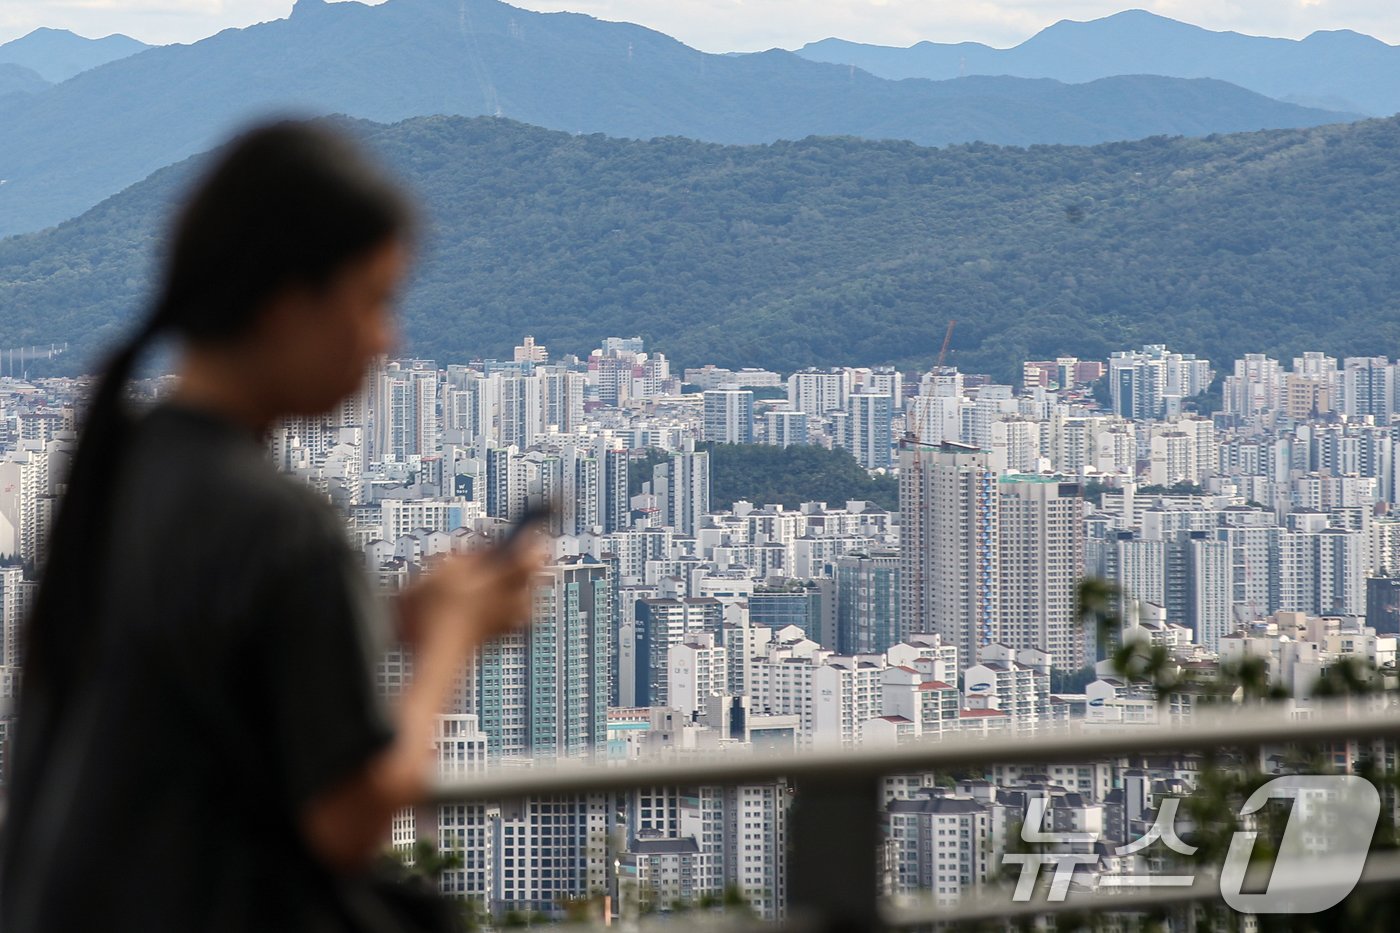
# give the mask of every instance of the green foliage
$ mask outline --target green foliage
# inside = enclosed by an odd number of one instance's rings
[[[1112,397],[1110,381],[1107,377],[1102,377],[1091,383],[1091,392],[1093,400],[1101,410],[1107,412],[1112,410]]]
[[[396,851],[392,858],[399,864],[391,866],[400,870],[407,876],[421,879],[435,885],[446,871],[460,869],[464,863],[460,854],[453,852],[442,853],[434,841],[424,838],[417,839],[410,850]]]
[[[1201,495],[1206,493],[1202,486],[1185,481],[1168,486],[1157,484],[1144,485],[1137,490],[1139,494],[1148,495],[1172,495],[1176,496],[1195,495]]]
[[[1205,749],[1191,794],[1181,799],[1180,814],[1193,830],[1182,837],[1198,850],[1188,858],[1165,854],[1164,873],[1177,866],[1198,872],[1205,865],[1220,866],[1237,831],[1247,828],[1257,832],[1249,861],[1266,878],[1278,853],[1290,812],[1284,801],[1272,800],[1254,815],[1255,824],[1245,828],[1239,815],[1243,804],[1256,789],[1280,774],[1335,774],[1334,744],[1293,743],[1281,745],[1272,771],[1261,770],[1258,747]],[[1117,675],[1148,684],[1163,702],[1188,684],[1163,648],[1134,643],[1123,646],[1112,633],[1123,625],[1115,610],[1119,593],[1104,581],[1084,580],[1079,591],[1080,618],[1097,625],[1101,642],[1116,646],[1112,664]],[[1359,888],[1335,907],[1310,916],[1266,915],[1255,918],[1261,931],[1299,933],[1383,933],[1393,928],[1393,917],[1400,899],[1390,888],[1379,885]],[[1263,658],[1251,658],[1222,666],[1213,682],[1191,684],[1198,692],[1197,703],[1241,699],[1246,703],[1268,703],[1288,698],[1288,691],[1269,682]],[[1358,658],[1341,658],[1328,667],[1313,688],[1312,696],[1322,698],[1364,695],[1394,688],[1391,669],[1377,670]],[[1400,842],[1395,817],[1400,775],[1365,756],[1351,763],[1356,774],[1374,783],[1383,800],[1382,815],[1372,839],[1372,849],[1394,849]],[[1243,929],[1238,916],[1220,904],[1197,907],[1200,928],[1214,930]],[[1369,754],[1363,742],[1360,753]]]
[[[824,501],[836,509],[851,500],[868,500],[887,510],[898,509],[898,484],[894,477],[886,475],[871,476],[846,449],[829,450],[813,445],[782,447],[767,445],[706,445],[710,452],[711,502],[716,508],[727,507],[735,501],[746,500],[756,505],[777,504],[792,507],[811,501]]]
[[[1334,697],[1363,695],[1379,692],[1384,688],[1380,673],[1372,666],[1360,658],[1348,656],[1335,659],[1322,673],[1313,689],[1313,695],[1319,697]]]
[[[1222,370],[1217,373],[1215,378],[1209,387],[1201,393],[1193,397],[1183,400],[1182,405],[1183,410],[1191,412],[1203,417],[1207,417],[1222,410],[1224,402],[1223,397],[1224,381],[1226,373]]]
[[[898,484],[894,477],[886,475],[871,476],[846,449],[829,450],[813,445],[803,445],[784,448],[770,445],[725,445],[703,444],[698,447],[710,452],[711,502],[715,508],[728,508],[733,502],[744,500],[758,505],[781,504],[792,509],[804,502],[824,501],[833,507],[843,507],[847,501],[860,500],[871,501],[884,510],[898,509]],[[669,460],[668,452],[650,449],[640,455],[634,454],[629,463],[629,495],[639,494],[643,484],[652,480],[654,467]]]
[[[490,927],[492,919],[489,909],[480,901],[470,898],[463,898],[457,901],[460,910],[457,918],[460,930],[464,933],[473,933]]]
[[[1102,504],[1103,492],[1116,488],[1109,484],[1097,479],[1089,479],[1082,486],[1082,493],[1085,499],[1097,506]]]
[[[1088,684],[1097,679],[1097,675],[1093,666],[1089,665],[1078,670],[1070,671],[1054,668],[1050,671],[1050,692],[1055,694],[1068,693],[1083,693]]]
[[[1139,639],[1118,643],[1111,656],[1114,673],[1131,681],[1144,681],[1154,686],[1160,703],[1166,703],[1169,698],[1182,684],[1179,666],[1175,664],[1167,648],[1160,645],[1151,645]]]
[[[771,400],[784,400],[788,398],[788,393],[786,388],[781,386],[758,386],[750,388],[756,401]]]
[[[753,912],[749,901],[742,888],[737,885],[731,885],[725,888],[722,898],[722,904],[726,911],[742,916],[752,916]]]
[[[788,369],[832,363],[931,365],[952,308],[958,316],[949,362],[1013,381],[1020,361],[1067,354],[1103,359],[1112,349],[1159,341],[1225,364],[1247,352],[1374,354],[1400,337],[1400,123],[1393,120],[1198,139],[1151,139],[1086,148],[967,145],[934,150],[900,142],[829,138],[734,148],[671,138],[638,141],[550,132],[502,120],[430,117],[393,125],[355,124],[360,132],[415,188],[429,215],[422,259],[402,309],[406,351],[449,361],[504,354],[528,331],[557,352],[587,352],[609,333],[638,334],[682,365],[706,362]],[[9,345],[70,341],[75,349],[56,363],[69,371],[90,367],[94,351],[129,326],[148,292],[160,221],[198,165],[175,165],[54,230],[0,241],[0,329]],[[1065,205],[1080,205],[1083,219],[1071,221]]]
[[[1122,624],[1118,611],[1120,593],[1115,585],[1104,579],[1088,577],[1080,582],[1076,592],[1076,618],[1095,627],[1097,644],[1101,646],[1115,645],[1120,641],[1119,634]]]
[[[628,481],[629,497],[641,494],[643,485],[652,481],[654,467],[667,461],[670,455],[665,451],[649,448],[641,452],[633,451],[628,463]]]

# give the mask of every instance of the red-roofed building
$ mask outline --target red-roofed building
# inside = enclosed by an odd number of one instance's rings
[[[902,717],[912,723],[916,735],[920,737],[936,736],[956,728],[958,719],[959,693],[956,687],[942,680],[927,679],[925,674],[906,666],[887,668],[883,673],[881,685],[882,712],[886,715]]]
[[[961,731],[966,735],[986,736],[1013,731],[1013,720],[1005,711],[993,708],[964,708],[959,711],[959,723]]]

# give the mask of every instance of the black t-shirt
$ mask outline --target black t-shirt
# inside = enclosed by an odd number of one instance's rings
[[[364,574],[332,509],[309,489],[277,473],[252,435],[211,414],[167,404],[141,418],[124,464],[116,471],[117,495],[110,543],[92,574],[103,649],[97,673],[84,692],[93,702],[73,704],[51,731],[42,761],[24,759],[26,721],[49,722],[43,696],[22,698],[16,769],[38,769],[39,781],[16,780],[9,806],[26,832],[7,840],[0,925],[8,933],[48,930],[177,931],[336,929],[340,888],[304,849],[296,828],[299,811],[311,797],[354,772],[392,737],[372,687],[370,665],[379,617]]]

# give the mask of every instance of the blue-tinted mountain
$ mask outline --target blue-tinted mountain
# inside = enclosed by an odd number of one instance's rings
[[[930,146],[977,140],[1006,144],[1068,143],[1325,124],[1344,116],[1279,102],[1220,82],[1131,77],[1075,85],[1010,78],[889,81],[846,67],[812,62],[783,50],[747,56],[706,55],[652,30],[576,14],[527,12],[493,0],[391,0],[378,6],[299,0],[290,18],[222,33],[194,44],[161,47],[94,69],[36,96],[0,101],[0,179],[0,234],[36,229],[72,216],[167,164],[216,144],[233,127],[271,110],[316,114],[339,113],[385,122],[429,114],[500,115],[548,128],[632,138],[679,136],[728,143],[761,143],[816,134],[905,139]]]
[[[49,87],[50,83],[37,73],[30,69],[19,65],[4,63],[0,63],[0,98],[7,94],[18,93],[25,94],[34,93]]]
[[[1217,78],[1274,98],[1378,116],[1400,113],[1400,48],[1350,30],[1316,32],[1302,40],[1247,36],[1239,33],[1211,31],[1140,10],[1131,10],[1089,22],[1060,21],[1013,48],[999,49],[975,42],[949,43],[921,42],[907,48],[860,44],[834,38],[808,44],[797,53],[814,61],[853,65],[883,77],[945,79],[965,75],[1005,75],[1079,82],[1120,74],[1149,74],[1188,78]]]
[[[22,37],[0,45],[0,63],[17,64],[32,70],[48,82],[62,82],[80,73],[104,64],[133,55],[150,47],[144,43],[121,34],[115,34],[97,39],[88,39],[66,30],[46,28],[40,28]]]
[[[552,132],[504,120],[431,117],[390,126],[356,123],[356,131],[414,187],[428,215],[422,257],[403,307],[405,351],[448,361],[509,354],[522,333],[531,333],[557,353],[586,353],[605,334],[638,334],[679,362],[792,368],[816,364],[932,364],[950,317],[958,320],[950,359],[965,369],[1013,379],[1020,361],[1070,354],[1102,359],[1115,349],[1158,342],[1226,364],[1247,351],[1290,357],[1311,348],[1339,355],[1393,354],[1400,337],[1400,119],[1199,139],[1161,138],[1096,146],[1011,148],[980,144],[933,149],[902,142],[826,138],[738,148],[674,138],[638,141]],[[54,230],[0,241],[0,331],[15,345],[71,342],[64,366],[80,369],[139,315],[164,217],[201,163],[196,159],[171,167]]]

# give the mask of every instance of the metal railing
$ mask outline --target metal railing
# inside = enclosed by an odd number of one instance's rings
[[[956,736],[937,741],[852,751],[815,751],[790,754],[726,754],[722,757],[666,762],[636,761],[603,766],[571,762],[548,764],[441,785],[435,792],[436,803],[456,803],[627,791],[644,787],[737,785],[784,780],[794,787],[794,800],[789,814],[788,909],[783,929],[826,932],[887,930],[1066,911],[1126,911],[1219,899],[1218,884],[1206,873],[1188,887],[1106,895],[1072,892],[1063,900],[1014,903],[1005,897],[964,896],[951,906],[882,898],[879,888],[880,812],[883,780],[890,776],[981,765],[1056,764],[1226,748],[1256,751],[1265,747],[1400,739],[1400,708],[1356,710],[1357,701],[1317,703],[1303,713],[1288,705],[1216,713],[1207,708],[1183,724],[1136,727],[1116,725],[1093,731],[1062,729],[1034,734],[985,737]],[[1400,882],[1400,852],[1371,856],[1360,885]],[[1330,883],[1322,871],[1315,883]]]

